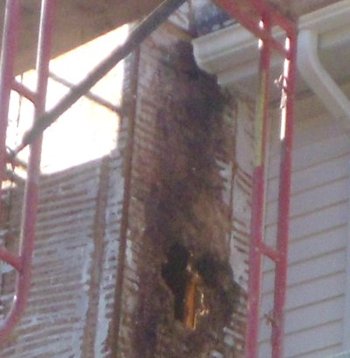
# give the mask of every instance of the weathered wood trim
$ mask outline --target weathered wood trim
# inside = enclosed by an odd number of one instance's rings
[[[92,266],[91,267],[90,274],[89,293],[88,291],[89,301],[87,315],[84,330],[84,337],[82,341],[82,356],[87,358],[89,357],[93,357],[96,337],[96,332],[98,328],[98,308],[100,296],[100,285],[102,273],[104,256],[104,251],[105,245],[104,241],[106,222],[106,212],[108,199],[109,165],[109,157],[104,157],[100,165],[99,186],[96,201],[96,208],[94,222],[94,231],[93,235],[94,247],[91,259]]]

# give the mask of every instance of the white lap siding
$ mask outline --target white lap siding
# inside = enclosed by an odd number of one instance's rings
[[[284,357],[289,358],[303,357],[318,358],[327,357],[342,350],[344,305],[346,288],[346,258],[348,231],[348,184],[350,141],[339,126],[325,115],[315,117],[296,122],[294,150],[290,222],[290,238],[287,299],[286,306],[285,347]],[[277,224],[278,196],[278,170],[279,164],[277,140],[271,146],[268,179],[266,223],[266,240],[271,243],[275,240]],[[274,267],[271,262],[264,262],[263,305],[260,340],[260,358],[266,358],[272,356],[270,352],[268,315],[273,307],[273,291]]]

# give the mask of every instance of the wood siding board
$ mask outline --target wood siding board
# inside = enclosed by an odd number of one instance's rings
[[[336,321],[317,327],[315,327],[307,331],[302,331],[292,336],[286,338],[286,348],[290,353],[290,355],[295,354],[304,354],[312,350],[326,348],[331,345],[338,344],[341,342],[341,322]],[[307,333],[308,339],[305,339]]]
[[[325,254],[340,250],[345,250],[347,246],[344,238],[347,236],[347,224],[330,228],[320,233],[315,233],[315,234],[299,240],[293,240],[290,242],[289,253],[289,258],[288,260],[290,267],[319,256],[325,255]],[[273,263],[268,259],[264,264],[264,272],[267,272],[273,269]]]
[[[349,160],[347,153],[326,161],[325,161],[314,166],[308,167],[292,174],[292,196],[306,191],[312,188],[324,185],[324,183],[330,182],[344,178],[348,176],[347,164]],[[268,186],[268,203],[275,201],[278,197],[278,192],[276,189],[278,182],[278,178],[269,179]]]
[[[347,245],[349,214],[349,174],[348,165],[350,149],[348,138],[324,114],[316,117],[300,121],[296,126],[296,137],[293,163],[292,192],[290,232],[289,268],[286,310],[285,357],[321,357],[338,352],[344,338],[349,336],[343,332],[346,276],[347,261]],[[278,191],[276,189],[278,181],[279,159],[276,142],[271,147],[271,157],[269,165],[267,196],[268,200],[267,209],[266,242],[273,245],[275,241]],[[272,308],[274,271],[274,264],[269,260],[265,260],[262,302],[263,314],[268,314]],[[266,325],[266,319],[261,317],[261,357],[269,357],[269,329]]]
[[[295,333],[306,331],[333,321],[341,321],[343,317],[343,307],[344,301],[342,296],[339,296],[333,299],[317,302],[311,306],[308,306],[288,312],[287,315],[285,330],[286,336],[290,336]],[[263,330],[260,339],[261,342],[270,340],[266,330]],[[266,320],[262,320],[261,324],[266,326]]]
[[[295,217],[300,217],[329,206],[337,204],[344,201],[344,197],[347,190],[348,180],[347,176],[340,179],[326,183],[324,185],[311,188],[308,191],[292,196],[291,200],[290,217],[292,221]],[[267,225],[276,223],[277,221],[278,201],[269,204],[266,215],[266,221]]]
[[[341,353],[342,349],[341,348],[341,344],[335,344],[333,345],[323,349],[317,349],[302,355],[296,355],[285,357],[288,358],[329,358],[336,354]]]
[[[328,253],[324,255],[313,258],[289,267],[288,280],[288,285],[289,287],[313,280],[320,277],[326,276],[345,271],[346,261],[346,253],[343,249],[337,251]],[[264,294],[267,294],[273,291],[274,277],[273,272],[269,271],[264,274],[263,284],[264,286]]]
[[[345,273],[336,273],[330,276],[324,277],[317,280],[310,281],[293,287],[289,287],[286,306],[286,312],[298,309],[303,307],[310,306],[320,301],[333,299],[344,295],[344,291]],[[263,312],[269,312],[270,307],[272,300],[272,294],[267,294],[262,298]]]
[[[320,233],[333,227],[347,224],[347,211],[348,203],[345,198],[344,201],[335,205],[330,206],[301,217],[297,218],[291,222],[290,231],[291,240],[296,240],[315,235],[315,233]],[[276,235],[276,224],[266,226],[266,235],[267,239],[272,238]]]
[[[330,139],[318,142],[310,145],[306,151],[305,148],[299,149],[295,149],[293,152],[293,174],[301,170],[315,166],[320,164],[327,160],[331,160],[340,156],[349,154],[349,142],[348,137],[344,135],[340,137],[334,137]],[[279,157],[275,158],[271,158],[269,165],[269,170],[268,175],[269,179],[274,178],[278,176],[279,164]]]
[[[95,260],[103,265],[101,279],[98,289],[98,296],[108,295],[114,288],[110,281],[115,281],[113,275],[116,270],[116,253],[118,245],[118,225],[120,213],[118,207],[121,203],[120,190],[121,169],[119,156],[113,155],[118,164],[114,163],[110,166],[110,175],[106,181],[108,192],[106,205],[98,215],[105,220],[107,226],[104,235],[101,225],[94,225],[97,205],[99,178],[101,159],[60,173],[56,173],[42,179],[43,187],[40,198],[40,209],[36,247],[34,258],[32,288],[28,307],[12,341],[2,348],[0,355],[7,358],[34,357],[53,357],[61,358],[82,356],[80,350],[84,337],[84,324],[88,307],[87,288],[91,278],[90,265],[94,249],[92,242],[97,229],[101,231],[98,240],[106,243],[103,250],[106,260]],[[95,323],[105,325],[105,317],[111,318],[109,304],[113,297],[99,301],[98,309],[94,314],[97,318]],[[90,328],[99,334],[100,329],[91,324]],[[5,291],[1,298],[5,300],[11,296]]]

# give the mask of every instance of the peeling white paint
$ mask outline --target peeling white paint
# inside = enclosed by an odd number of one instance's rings
[[[246,255],[245,255],[239,251],[237,249],[233,240],[231,240],[230,246],[230,264],[232,268],[234,277],[233,276],[234,281],[238,283],[243,289],[247,290],[247,276],[246,272],[247,268],[247,265],[245,261]]]
[[[110,318],[113,314],[110,307],[113,307],[114,292],[115,288],[117,267],[118,267],[117,259],[119,254],[119,239],[122,202],[124,193],[124,181],[122,167],[122,163],[116,160],[121,153],[117,150],[112,153],[113,159],[112,163],[118,163],[119,165],[111,170],[109,184],[109,191],[107,207],[105,216],[106,224],[105,235],[104,240],[105,246],[103,258],[102,274],[99,291],[100,290],[98,309],[98,318],[96,334],[94,345],[94,356],[100,358],[108,356],[110,352],[106,349],[105,345],[108,335],[108,331],[110,323]]]
[[[108,302],[104,294],[100,294],[99,300],[98,311],[99,320],[98,321],[98,328],[96,333],[96,337],[94,347],[94,356],[97,357],[101,357],[103,353],[102,353],[104,349],[104,344],[107,338],[108,334],[108,321],[106,318],[106,307]]]
[[[231,196],[232,176],[232,163],[227,163],[216,159],[216,163],[219,168],[221,177],[224,181],[224,189],[222,192],[222,197],[223,201],[226,205],[230,205]]]

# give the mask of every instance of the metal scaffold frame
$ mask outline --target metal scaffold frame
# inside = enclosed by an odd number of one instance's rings
[[[216,3],[260,40],[259,92],[257,100],[255,123],[255,161],[253,179],[251,237],[249,265],[248,310],[246,341],[246,358],[254,358],[258,357],[258,344],[262,273],[262,258],[267,257],[275,263],[274,305],[272,319],[272,358],[279,358],[283,357],[284,308],[286,293],[289,216],[291,173],[291,159],[293,132],[293,111],[296,70],[296,25],[264,0],[216,0]],[[9,335],[25,309],[31,278],[31,267],[34,243],[38,198],[38,182],[40,171],[41,144],[43,131],[80,98],[85,94],[111,69],[128,55],[175,10],[186,0],[166,0],[132,32],[124,45],[118,48],[87,75],[85,79],[75,87],[49,112],[45,113],[45,107],[53,26],[55,0],[42,0],[41,21],[39,33],[37,64],[38,79],[36,92],[34,93],[15,81],[14,69],[21,14],[20,0],[7,0],[0,72],[0,191],[4,190],[1,185],[6,179],[6,166],[10,159],[6,150],[6,131],[8,123],[9,104],[11,91],[15,90],[34,104],[36,119],[32,128],[23,139],[21,145],[13,151],[13,156],[30,144],[30,154],[26,184],[19,254],[15,254],[5,249],[0,249],[0,259],[12,266],[17,272],[16,290],[12,307],[7,317],[0,327],[0,340]],[[266,183],[265,174],[265,161],[267,142],[267,126],[269,114],[269,103],[270,61],[273,50],[284,59],[284,69],[281,78],[281,152],[277,241],[276,248],[266,245],[264,239],[264,217],[266,203],[265,192]],[[276,26],[284,31],[284,43],[273,37],[272,29]],[[122,280],[118,285],[122,287]]]
[[[245,347],[245,358],[258,358],[259,345],[258,344],[259,334],[262,279],[262,261],[265,256],[275,263],[274,301],[271,319],[272,331],[271,337],[272,353],[272,358],[283,358],[284,310],[286,296],[290,198],[293,131],[293,114],[296,71],[297,32],[295,23],[282,15],[264,0],[248,0],[244,1],[226,0],[217,0],[217,3],[242,25],[259,39],[260,48],[259,87],[255,117],[255,150],[252,199],[251,237],[249,259],[248,311]],[[278,218],[276,243],[275,247],[268,246],[264,239],[266,199],[266,151],[268,143],[268,129],[270,98],[270,64],[273,51],[277,52],[284,60],[284,68],[280,78],[281,92],[281,110],[280,125],[281,129],[280,140],[281,156],[279,181]],[[273,37],[272,30],[276,26],[284,31],[284,43]]]
[[[2,194],[4,189],[3,184],[7,177],[6,169],[7,163],[13,160],[6,149],[6,135],[8,123],[10,97],[12,89],[31,101],[34,107],[35,118],[41,116],[45,110],[46,97],[49,69],[54,12],[54,4],[56,0],[43,0],[41,4],[41,12],[36,65],[37,71],[37,83],[35,92],[31,91],[15,80],[14,66],[17,53],[17,46],[21,21],[21,5],[19,0],[7,0],[6,5],[2,44],[0,83],[0,189]],[[4,248],[0,248],[0,259],[14,268],[17,273],[15,291],[11,308],[0,327],[0,340],[6,338],[19,320],[25,308],[31,281],[31,270],[34,245],[38,200],[38,183],[40,172],[40,163],[42,138],[40,134],[30,146],[30,152],[29,156],[21,223],[21,233],[19,253],[13,253]]]
[[[17,50],[17,45],[21,20],[21,7],[20,0],[6,0],[5,22],[3,32],[0,69],[0,195],[3,191],[3,182],[7,179],[6,168],[8,162],[16,162],[15,156],[28,145],[30,150],[22,217],[19,254],[12,253],[5,248],[0,248],[0,259],[14,268],[17,273],[16,287],[11,308],[5,319],[0,326],[0,342],[8,337],[23,314],[27,302],[31,279],[31,269],[34,246],[37,215],[42,137],[44,130],[55,121],[122,60],[129,55],[180,6],[186,1],[184,0],[165,0],[132,31],[124,45],[117,48],[98,65],[53,108],[49,112],[45,112],[45,108],[51,51],[56,0],[41,0],[41,12],[36,66],[37,74],[37,88],[35,93],[30,90],[15,80],[14,67]],[[10,97],[12,89],[31,101],[35,108],[33,128],[25,134],[20,145],[9,154],[6,148],[6,142]],[[126,245],[121,242],[120,254],[121,258],[125,255]],[[122,276],[119,284],[122,288]]]

